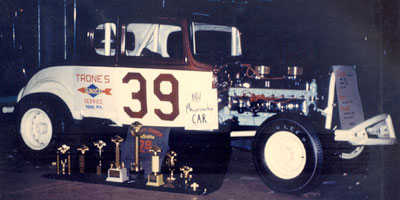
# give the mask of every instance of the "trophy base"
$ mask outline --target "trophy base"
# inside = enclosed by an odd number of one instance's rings
[[[169,188],[175,188],[174,184],[172,183],[174,182],[167,182],[164,186],[163,184],[164,187]]]
[[[102,174],[101,170],[102,172],[101,166],[96,166],[96,174],[97,176],[101,176],[101,172]]]
[[[148,176],[148,182],[146,184],[147,186],[151,186],[158,187],[165,184],[163,180],[163,175],[161,174],[156,175],[152,174],[151,174],[149,175]]]
[[[108,178],[107,176],[106,181],[113,182],[119,182],[121,183],[126,181],[129,180],[129,179],[127,175],[127,170],[126,168],[122,168],[120,169],[109,169],[108,172]]]
[[[174,183],[176,179],[177,178],[175,178],[172,176],[168,177],[166,179],[166,185],[165,183],[164,187],[171,188],[175,188]]]
[[[144,171],[142,170],[137,172],[135,171],[130,171],[130,175],[128,176],[130,176],[130,180],[144,180]]]

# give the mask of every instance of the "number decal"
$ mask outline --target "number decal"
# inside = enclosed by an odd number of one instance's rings
[[[133,112],[130,108],[125,106],[124,110],[128,115],[129,117],[134,118],[143,118],[147,113],[147,107],[146,88],[146,81],[143,76],[139,73],[134,73],[130,72],[123,78],[122,82],[125,83],[129,83],[130,80],[136,80],[139,82],[140,88],[138,92],[132,92],[132,99],[136,99],[140,102],[141,106],[141,110],[137,112]]]
[[[154,81],[154,93],[160,101],[170,102],[172,105],[172,112],[168,114],[169,113],[165,113],[160,109],[154,109],[155,114],[162,120],[170,121],[174,121],[179,114],[179,99],[178,84],[178,80],[171,74],[160,74]],[[124,106],[123,108],[126,114],[131,118],[142,118],[146,115],[148,111],[147,107],[146,84],[146,79],[139,73],[130,72],[125,75],[122,81],[124,83],[128,83],[132,80],[137,80],[139,83],[139,88],[140,88],[138,92],[132,92],[132,99],[136,99],[140,102],[141,106],[140,111],[136,112],[132,111],[130,107]],[[171,82],[171,92],[168,94],[163,94],[161,91],[161,82]]]
[[[150,148],[151,150],[152,144],[152,140],[142,140],[144,139],[140,140],[140,152],[147,152],[145,153],[149,152]]]
[[[170,102],[172,105],[172,111],[170,114],[166,114],[161,111],[161,109],[154,109],[155,113],[160,119],[169,121],[173,121],[179,114],[179,101],[178,86],[178,82],[174,76],[170,74],[160,74],[154,81],[154,94],[160,99],[158,100]],[[163,81],[167,81],[171,83],[172,89],[170,94],[163,94],[160,89],[161,85],[161,82],[165,82]]]

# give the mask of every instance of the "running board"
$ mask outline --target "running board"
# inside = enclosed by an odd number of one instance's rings
[[[334,135],[335,133],[335,141],[346,141],[353,145],[392,145],[397,142],[396,139],[395,132],[393,126],[392,120],[390,115],[386,114],[383,114],[376,116],[365,121],[348,130],[335,130]]]
[[[256,135],[256,131],[251,130],[249,131],[233,131],[230,133],[230,137],[254,137]]]

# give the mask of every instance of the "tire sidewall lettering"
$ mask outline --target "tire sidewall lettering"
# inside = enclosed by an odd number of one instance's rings
[[[255,152],[262,152],[269,138],[277,132],[280,131],[286,131],[291,133],[300,139],[306,151],[307,160],[303,170],[300,175],[292,179],[282,179],[276,176],[268,167],[265,158],[264,153],[260,153],[255,155],[257,170],[262,174],[261,177],[268,185],[278,185],[283,183],[291,188],[294,192],[295,188],[302,188],[306,186],[311,180],[315,173],[317,165],[317,157],[313,149],[315,145],[310,137],[311,133],[307,132],[307,128],[306,128],[297,122],[289,119],[277,119],[269,122],[258,131],[258,135],[256,138]],[[281,191],[284,192],[289,192],[287,191]]]

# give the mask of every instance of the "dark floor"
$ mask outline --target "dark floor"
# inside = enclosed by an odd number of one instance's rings
[[[0,136],[0,199],[117,199],[188,199],[192,200],[201,199],[316,199],[398,199],[400,192],[400,180],[399,175],[400,153],[398,145],[390,147],[376,147],[372,149],[370,162],[357,170],[348,170],[343,166],[338,165],[337,169],[327,171],[320,185],[308,193],[298,196],[273,192],[266,186],[258,176],[252,161],[251,153],[247,151],[234,148],[233,147],[226,173],[194,175],[207,179],[202,183],[218,185],[213,189],[209,189],[206,195],[196,195],[188,194],[121,187],[117,184],[109,185],[101,183],[88,183],[80,181],[60,180],[47,177],[46,174],[55,173],[55,167],[48,164],[36,166],[22,159],[10,142],[14,138],[10,134],[10,121],[2,117]]]

